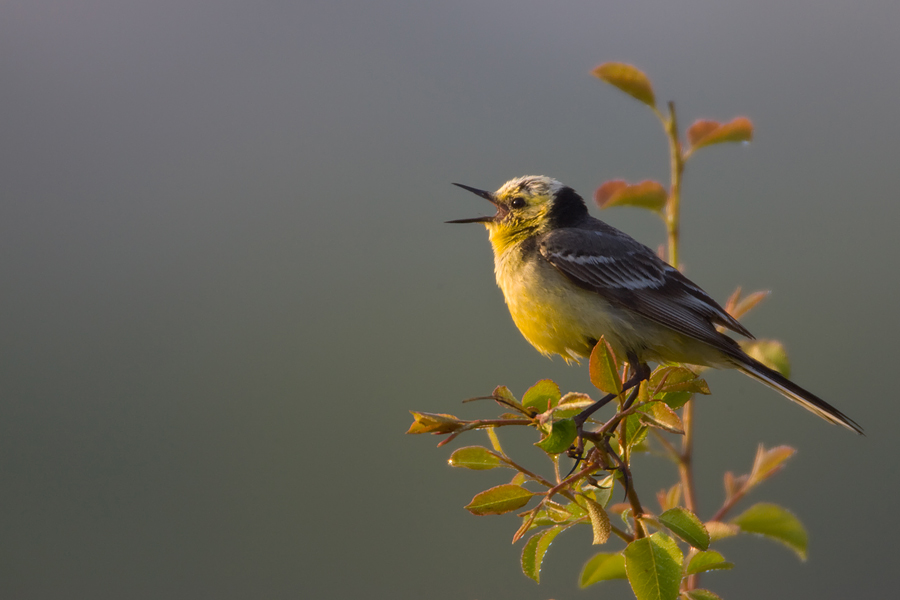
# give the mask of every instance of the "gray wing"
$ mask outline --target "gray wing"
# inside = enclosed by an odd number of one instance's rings
[[[701,289],[674,268],[663,261],[651,250],[625,234],[593,218],[587,228],[563,228],[546,234],[538,240],[538,247],[544,258],[578,286],[600,294],[607,300],[677,331],[716,346],[722,346],[724,336],[715,331],[714,325],[720,325],[752,339],[752,334]]]

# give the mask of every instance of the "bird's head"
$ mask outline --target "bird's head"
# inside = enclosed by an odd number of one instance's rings
[[[490,201],[497,209],[495,215],[448,221],[448,223],[484,223],[495,246],[503,247],[554,228],[568,225],[587,214],[587,209],[583,201],[573,190],[554,179],[544,176],[523,176],[507,182],[494,193],[456,183],[454,184]]]

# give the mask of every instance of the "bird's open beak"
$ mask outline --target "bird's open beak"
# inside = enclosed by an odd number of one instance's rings
[[[489,201],[497,207],[498,211],[496,215],[446,221],[446,223],[488,223],[496,221],[501,212],[501,208],[494,199],[492,193],[461,184],[457,183],[452,184],[471,192]]]

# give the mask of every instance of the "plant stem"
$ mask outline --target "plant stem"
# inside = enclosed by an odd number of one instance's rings
[[[746,494],[750,490],[751,486],[745,484],[729,498],[723,503],[723,505],[715,514],[711,519],[713,521],[721,521],[725,516]]]
[[[670,101],[668,105],[669,112],[668,119],[664,120],[664,126],[669,140],[671,180],[669,197],[667,201],[665,218],[668,241],[668,261],[674,267],[679,269],[680,213],[680,194],[685,162],[685,157],[680,142],[678,125],[674,102]],[[694,408],[693,400],[689,400],[683,407],[682,420],[684,431],[681,451],[678,455],[678,469],[682,485],[685,507],[696,515],[697,509],[693,470],[693,450]],[[698,577],[694,575],[686,578],[684,590],[693,590],[698,582]]]
[[[670,155],[670,192],[667,200],[665,218],[668,242],[668,259],[670,264],[677,268],[679,264],[680,218],[680,194],[685,164],[685,159],[679,138],[679,130],[674,102],[669,101],[668,106],[668,118],[662,120],[669,141]],[[681,452],[679,456],[679,474],[681,479],[686,508],[692,512],[696,512],[696,500],[692,465],[694,413],[693,402],[688,400],[683,409],[682,418],[684,430]]]
[[[682,442],[682,451],[679,457],[679,473],[682,483],[685,503],[685,507],[692,512],[696,514],[697,510],[696,503],[696,494],[694,484],[692,454],[693,456],[693,436],[694,408],[693,401],[688,401],[683,408],[682,416],[682,420],[684,428],[684,434]]]
[[[669,197],[666,204],[666,213],[665,218],[668,240],[668,260],[671,265],[678,269],[679,259],[678,254],[680,210],[680,193],[682,176],[684,169],[684,158],[679,138],[679,134],[674,102],[668,102],[669,116],[663,123],[669,140],[671,180]]]

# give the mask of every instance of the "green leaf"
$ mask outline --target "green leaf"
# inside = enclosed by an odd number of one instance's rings
[[[451,433],[465,426],[465,422],[461,421],[453,415],[410,411],[414,418],[414,422],[406,433],[411,434],[433,433],[434,434]]]
[[[595,203],[602,209],[618,206],[630,206],[647,209],[657,213],[662,213],[667,202],[668,194],[666,190],[659,182],[647,180],[634,184],[629,184],[623,180],[611,180],[598,187],[594,194]]]
[[[602,391],[608,393],[613,393],[617,394],[621,393],[622,385],[619,373],[618,362],[610,344],[602,337],[592,350],[589,363],[589,373],[592,384]]]
[[[752,140],[753,134],[753,126],[750,120],[745,117],[738,117],[727,123],[723,124],[713,121],[702,120],[694,123],[688,130],[688,137],[691,152],[703,147],[715,144],[733,142],[748,142]]]
[[[573,519],[576,519],[587,516],[587,512],[585,508],[579,504],[575,502],[571,502],[566,505],[566,510],[572,515]]]
[[[749,355],[768,367],[777,371],[786,377],[790,377],[790,361],[785,348],[782,343],[776,340],[754,340],[740,344],[742,349]]]
[[[526,543],[523,548],[521,559],[521,566],[524,574],[539,583],[539,569],[536,563],[536,550],[538,542],[542,532],[533,535]]]
[[[521,561],[523,572],[529,577],[539,584],[540,572],[543,559],[550,545],[556,536],[568,527],[556,526],[541,532],[537,533],[530,538],[524,547]]]
[[[679,366],[665,366],[655,370],[651,375],[649,385],[654,395],[666,392],[685,392],[706,394],[710,394],[708,384],[693,371],[687,367]]]
[[[516,472],[512,479],[510,483],[514,485],[521,485],[525,483],[527,479],[525,475],[520,472]]]
[[[681,598],[688,600],[722,600],[721,597],[710,591],[705,589],[696,589],[682,593]]]
[[[631,542],[624,550],[626,573],[637,600],[675,600],[678,596],[682,573],[683,556],[675,541],[660,531],[650,536]]]
[[[626,445],[630,450],[645,440],[648,434],[647,427],[643,425],[639,414],[632,414],[625,418],[625,435]]]
[[[777,505],[765,503],[760,503],[751,507],[730,522],[739,526],[743,532],[760,534],[780,542],[795,552],[804,561],[807,556],[808,535],[802,524],[792,513]]]
[[[539,576],[540,569],[545,555],[551,544],[557,535],[569,527],[567,526],[556,526],[544,532],[539,540],[535,551],[536,555],[536,564]]]
[[[655,109],[655,96],[649,79],[642,71],[631,65],[613,62],[608,62],[597,66],[591,74],[614,86],[649,106]]]
[[[661,401],[653,401],[641,407],[639,415],[642,422],[650,426],[665,430],[666,431],[678,434],[684,434],[684,428],[681,419],[671,408]]]
[[[503,484],[477,494],[465,508],[475,515],[497,515],[507,513],[518,509],[527,504],[534,493],[520,486],[511,484]]]
[[[677,410],[686,404],[692,398],[694,394],[690,392],[666,392],[664,393],[658,394],[658,398],[673,410]]]
[[[523,406],[528,407],[532,407],[541,412],[543,412],[557,405],[561,396],[559,387],[553,380],[545,379],[539,381],[526,391],[523,397],[522,402]]]
[[[585,495],[589,493],[593,495],[593,499],[602,506],[605,507],[608,505],[613,493],[615,477],[611,475],[599,481],[597,487],[591,486],[584,491]]]
[[[565,506],[552,501],[546,501],[544,505],[543,510],[554,523],[563,523],[572,521],[572,515]]]
[[[551,431],[542,439],[534,444],[549,454],[559,454],[568,450],[571,446],[577,435],[576,426],[573,419],[563,419],[551,423]]]
[[[510,390],[505,386],[497,386],[492,393],[492,397],[496,400],[515,406],[521,406]]]
[[[611,530],[611,525],[607,514],[603,507],[598,503],[589,498],[584,497],[586,504],[586,508],[590,518],[593,532],[593,545],[600,545],[604,544],[608,541]]]
[[[449,462],[450,466],[466,468],[474,470],[485,470],[492,469],[500,465],[500,461],[499,457],[489,450],[481,446],[470,446],[457,449],[451,455]]]
[[[579,587],[583,588],[602,581],[617,579],[626,579],[625,558],[621,553],[598,553],[585,563],[580,576]]]
[[[732,569],[735,564],[725,561],[724,557],[719,553],[715,551],[701,551],[694,555],[690,561],[686,570],[686,574],[689,575],[712,570]]]
[[[554,416],[561,419],[573,417],[586,407],[594,402],[589,395],[577,392],[568,392],[560,399],[554,410]]]
[[[690,511],[681,507],[675,507],[666,511],[659,516],[659,521],[682,539],[694,547],[703,550],[708,549],[710,541],[709,534],[701,521]]]
[[[490,427],[486,429],[486,431],[492,445],[492,447],[497,453],[504,454],[498,437],[496,433],[496,427]]]

